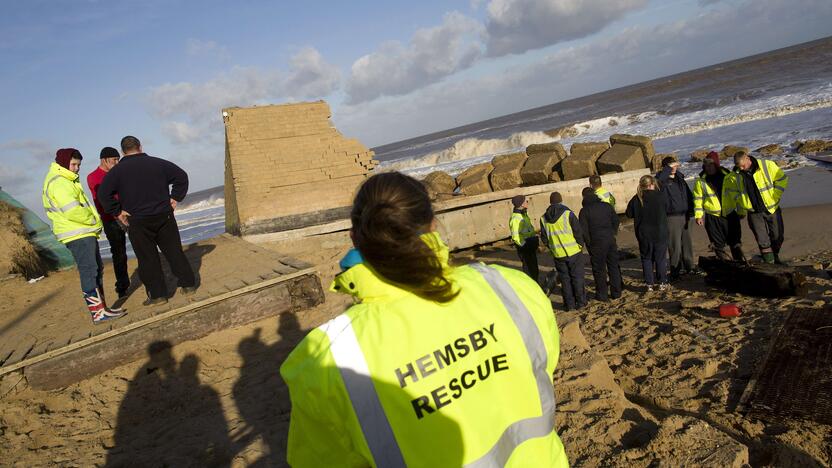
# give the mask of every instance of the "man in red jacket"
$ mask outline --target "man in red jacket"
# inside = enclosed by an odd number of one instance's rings
[[[107,173],[119,162],[120,154],[114,147],[104,147],[100,153],[100,165],[87,176],[88,185],[93,197],[95,206],[102,220],[104,232],[109,244],[116,280],[115,288],[119,298],[126,294],[130,284],[127,268],[126,241],[126,235],[122,226],[113,216],[106,213],[99,201],[97,193],[100,185]]]

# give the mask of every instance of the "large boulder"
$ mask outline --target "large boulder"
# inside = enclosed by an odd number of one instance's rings
[[[701,150],[696,150],[691,153],[690,156],[690,161],[693,162],[702,162],[706,158],[710,151],[706,149],[699,149]]]
[[[771,144],[759,148],[754,151],[764,155],[779,155],[783,153],[783,150],[781,146],[777,144]]]
[[[456,188],[456,180],[444,171],[436,171],[429,174],[423,179],[423,183],[428,191],[429,195],[432,200],[447,198],[454,195],[452,194]]]
[[[571,147],[569,156],[561,162],[561,169],[563,180],[573,180],[587,177],[597,174],[596,163],[601,154],[610,147],[606,142],[597,142],[595,143],[574,143]]]
[[[462,195],[473,195],[491,192],[492,190],[490,185],[489,176],[493,168],[492,163],[483,163],[471,167],[467,169],[455,179]]]
[[[616,144],[624,144],[638,147],[642,150],[643,158],[643,163],[642,168],[649,166],[655,154],[655,152],[652,141],[649,137],[637,135],[621,134],[613,134],[610,138],[610,144],[614,146]]]
[[[490,182],[492,190],[497,191],[519,187],[523,182],[521,175],[521,171],[525,164],[527,157],[525,152],[516,153],[496,156],[492,161],[494,168],[490,175]]]
[[[526,154],[529,156],[542,153],[555,153],[556,160],[563,160],[567,155],[566,151],[560,142],[551,142],[551,143],[539,144],[533,144],[526,147]]]
[[[642,148],[628,144],[618,143],[614,143],[611,147],[600,156],[596,163],[598,173],[602,175],[605,174],[646,168]]]
[[[741,152],[750,153],[749,147],[743,147],[731,145],[726,145],[720,152],[720,161],[732,161],[735,154]]]
[[[529,156],[527,161],[521,172],[521,177],[525,185],[537,185],[547,183],[552,172],[559,170],[559,164],[567,155],[566,151],[559,142],[545,144],[531,145],[526,148],[526,152]]]
[[[797,145],[797,152],[801,154],[812,153],[823,151],[832,148],[832,141],[828,142],[823,140],[808,140]]]

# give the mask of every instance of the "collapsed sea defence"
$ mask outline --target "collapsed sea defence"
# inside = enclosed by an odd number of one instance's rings
[[[27,278],[33,278],[43,275],[46,270],[46,265],[37,251],[30,241],[22,219],[21,209],[0,200],[0,280],[11,274],[20,274]]]

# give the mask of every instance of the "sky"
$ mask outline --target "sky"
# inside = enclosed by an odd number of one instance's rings
[[[123,135],[137,135],[148,154],[169,159],[189,172],[192,192],[222,184],[225,147],[221,108],[325,99],[331,106],[334,124],[342,133],[372,147],[832,35],[832,3],[828,0],[454,0],[326,2],[139,0],[2,0],[0,25],[0,100],[5,111],[0,118],[0,187],[42,216],[40,193],[43,179],[58,147],[75,147],[84,155],[81,177],[95,169],[102,146],[117,147]]]

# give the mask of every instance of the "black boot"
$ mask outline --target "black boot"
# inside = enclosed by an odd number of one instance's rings
[[[742,244],[737,244],[730,247],[731,253],[734,260],[740,262],[747,263],[747,260],[742,249]]]

